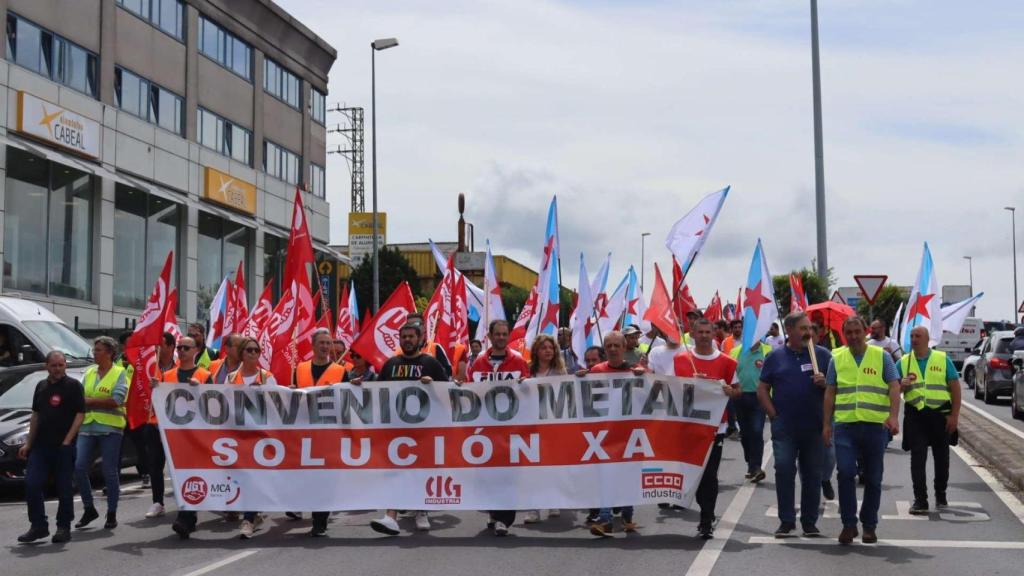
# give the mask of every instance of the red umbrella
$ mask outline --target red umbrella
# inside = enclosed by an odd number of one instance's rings
[[[845,345],[845,337],[843,336],[842,329],[843,322],[850,317],[857,314],[850,306],[830,301],[809,305],[805,311],[813,322],[820,318],[824,328],[837,333],[840,341]]]

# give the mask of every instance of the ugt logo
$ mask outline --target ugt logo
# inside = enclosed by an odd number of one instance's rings
[[[425,504],[461,504],[461,484],[456,483],[453,477],[449,476],[436,475],[429,477],[426,481],[425,486],[426,496],[424,500]]]
[[[201,503],[207,497],[208,491],[208,487],[207,483],[203,478],[196,476],[192,476],[183,482],[181,489],[182,497],[187,504],[195,506]]]

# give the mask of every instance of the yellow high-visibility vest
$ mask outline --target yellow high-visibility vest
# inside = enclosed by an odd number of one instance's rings
[[[882,348],[869,345],[859,366],[848,347],[837,348],[832,354],[837,378],[837,390],[835,400],[835,422],[840,423],[853,423],[857,422],[884,423],[888,417],[890,408],[889,387],[884,380],[884,352]]]

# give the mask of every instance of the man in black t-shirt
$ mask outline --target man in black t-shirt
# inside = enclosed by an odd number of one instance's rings
[[[25,492],[31,529],[17,538],[22,543],[37,541],[50,535],[44,504],[44,492],[50,473],[54,474],[59,502],[56,522],[57,530],[53,538],[54,543],[66,543],[71,539],[70,525],[74,516],[72,479],[74,474],[75,440],[84,418],[85,407],[84,392],[82,383],[66,375],[66,360],[63,352],[51,351],[46,357],[47,378],[38,384],[34,394],[29,434],[26,442],[19,451],[19,457],[26,460]]]
[[[399,332],[401,354],[388,359],[382,366],[378,380],[387,381],[407,381],[418,380],[426,385],[434,381],[445,381],[448,377],[442,365],[432,356],[422,351],[423,327],[422,322],[411,322],[402,326]],[[387,510],[385,515],[380,519],[371,521],[371,527],[374,531],[394,537],[400,533],[397,521],[398,510]],[[431,530],[427,511],[417,511],[415,515],[416,529],[422,531]]]

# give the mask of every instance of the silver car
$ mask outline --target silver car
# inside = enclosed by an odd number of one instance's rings
[[[1010,344],[1014,338],[1014,333],[1010,331],[993,332],[984,343],[979,353],[980,358],[976,365],[974,397],[982,400],[987,404],[993,404],[998,396],[1011,396],[1013,385],[1013,371],[1011,363],[1012,353],[1010,349]]]

